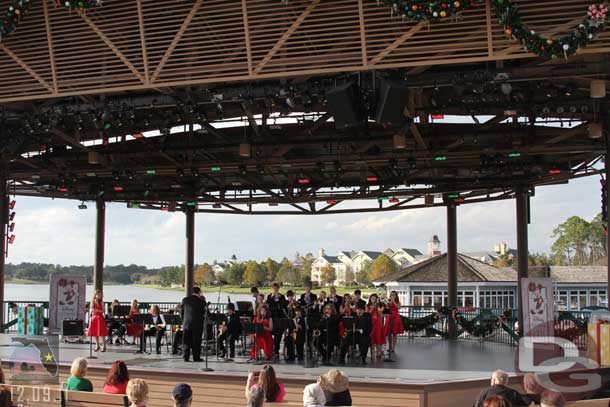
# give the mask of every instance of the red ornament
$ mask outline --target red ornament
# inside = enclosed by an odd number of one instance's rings
[[[447,4],[446,3],[442,3],[441,6],[441,8],[446,9],[447,8]]]

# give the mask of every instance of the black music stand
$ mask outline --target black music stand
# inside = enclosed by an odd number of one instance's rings
[[[249,335],[254,334],[254,344],[253,344],[255,352],[255,358],[254,365],[266,364],[259,359],[259,353],[256,347],[258,340],[258,336],[264,334],[264,326],[262,322],[248,322],[243,324],[243,330],[245,335]]]
[[[225,323],[229,320],[225,314],[217,313],[211,313],[209,319],[210,323],[214,326],[213,334],[214,338],[214,347],[216,355],[218,361],[219,350],[217,344],[218,344],[217,340],[219,335],[219,328],[222,323]]]
[[[306,368],[313,368],[318,366],[318,354],[317,341],[314,347],[314,339],[312,333],[312,337],[310,345],[312,352],[307,351],[304,366]],[[320,315],[313,314],[306,317],[306,324],[307,328],[306,337],[306,343],[309,339],[309,331],[320,330]],[[319,341],[319,336],[316,340]]]
[[[208,308],[209,303],[205,303],[204,326],[204,333],[205,355],[205,367],[199,370],[206,372],[209,372],[215,370],[213,369],[208,367],[208,359],[209,355],[208,348],[208,328],[209,322],[210,312]]]
[[[128,317],[132,308],[128,305],[119,305],[114,307],[112,311],[112,315],[113,319],[117,319],[121,321],[122,324],[125,324],[125,321]],[[124,336],[118,336],[119,344],[124,345],[128,345],[129,343]],[[112,345],[112,338],[110,338],[111,342]]]
[[[383,314],[385,318],[389,318],[390,323],[389,324],[389,328],[390,332],[387,337],[388,341],[388,345],[387,358],[382,361],[386,362],[396,362],[392,359],[391,352],[391,346],[392,340],[391,338],[392,334],[391,334],[393,326],[393,320],[390,309],[386,306],[383,312]]]
[[[167,313],[162,315],[166,325],[170,327],[170,331],[171,343],[172,347],[173,347],[175,339],[173,332],[175,326],[181,326],[182,324],[182,320],[179,314],[173,314]]]
[[[152,325],[153,323],[152,315],[147,313],[145,314],[135,314],[133,317],[133,323],[137,324],[141,326],[142,330],[140,341],[140,349],[134,353],[138,353],[149,354],[146,352],[145,331],[145,325]]]

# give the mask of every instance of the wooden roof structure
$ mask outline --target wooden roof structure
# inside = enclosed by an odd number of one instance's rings
[[[314,214],[393,210],[444,205],[449,198],[464,203],[513,198],[515,188],[567,182],[571,178],[597,174],[606,146],[603,138],[593,138],[590,123],[604,123],[607,99],[590,99],[591,80],[608,80],[610,32],[605,32],[575,56],[548,61],[533,56],[505,34],[487,0],[453,20],[413,22],[391,17],[389,7],[374,0],[129,0],[105,0],[102,7],[71,12],[49,0],[32,1],[30,13],[0,46],[0,105],[4,108],[0,148],[11,193],[20,195],[124,202],[137,208],[177,210],[195,206],[198,212],[253,214]],[[588,1],[542,1],[516,0],[528,25],[550,35],[570,32],[586,12]],[[347,83],[357,85],[362,124],[338,129],[326,95],[332,90]],[[391,125],[373,120],[380,103],[379,88],[385,82],[404,90],[404,122]],[[11,2],[0,0],[0,10]],[[368,198],[372,204],[353,203]]]

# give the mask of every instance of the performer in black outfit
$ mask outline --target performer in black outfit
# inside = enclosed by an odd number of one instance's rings
[[[370,336],[372,329],[372,321],[370,316],[371,315],[365,312],[365,305],[358,303],[356,306],[355,329],[355,342],[358,347],[359,353],[363,364],[366,364],[366,359],[370,345]],[[341,351],[341,361],[344,361],[351,340],[349,341],[344,340]]]
[[[311,293],[312,285],[311,281],[308,281],[305,288],[305,293],[301,295],[299,300],[299,304],[302,310],[303,315],[306,319],[312,316],[319,315],[319,314],[315,312],[314,306],[315,306],[317,301],[317,297],[315,294]],[[312,337],[313,327],[309,326],[309,321],[307,321],[306,330],[306,341],[309,353],[313,352],[312,351]]]
[[[361,290],[357,289],[354,292],[354,297],[352,302],[356,305],[356,307],[361,304],[365,307],[363,308],[366,309],[366,301],[364,301],[361,297]]]
[[[295,346],[296,348],[296,354],[299,361],[304,361],[304,346],[306,334],[306,327],[305,318],[299,305],[294,306],[289,306],[288,311],[289,317],[296,328],[287,335],[285,344],[287,352],[287,361],[295,361]]]
[[[204,324],[204,316],[207,311],[207,305],[199,287],[193,287],[193,294],[183,299],[181,305],[181,315],[183,327],[183,357],[186,362],[190,360],[191,349],[194,362],[201,362],[201,347]]]
[[[242,330],[241,322],[239,316],[235,312],[235,306],[232,302],[227,305],[227,315],[228,319],[227,324],[223,326],[221,334],[217,337],[217,345],[220,353],[220,357],[222,358],[226,357],[225,340],[228,340],[229,344],[229,354],[230,358],[235,358],[235,341],[240,337]]]
[[[331,287],[330,289],[330,293],[327,301],[328,303],[333,305],[335,308],[336,313],[338,314],[340,313],[340,309],[342,302],[342,297],[338,296],[336,292],[336,288],[335,287]]]
[[[335,309],[331,304],[327,304],[324,308],[324,314],[320,321],[320,325],[321,335],[318,344],[319,351],[323,358],[323,362],[329,362],[332,354],[339,338],[339,325],[340,319],[337,315]]]
[[[141,349],[143,353],[146,348],[146,342],[145,340],[146,336],[155,336],[156,351],[157,355],[161,353],[161,342],[166,330],[166,325],[164,317],[161,315],[159,305],[152,305],[149,311],[152,317],[153,325],[142,331],[141,344]]]
[[[279,284],[275,282],[272,285],[273,292],[267,296],[266,303],[268,306],[273,322],[274,329],[273,333],[274,341],[274,353],[275,357],[278,357],[282,338],[284,331],[280,322],[280,318],[287,318],[286,310],[287,302],[285,296],[279,292]]]

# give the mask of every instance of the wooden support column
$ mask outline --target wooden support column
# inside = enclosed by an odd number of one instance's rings
[[[0,332],[4,332],[3,326],[8,321],[5,321],[4,291],[5,289],[5,266],[6,252],[7,236],[6,234],[9,215],[9,198],[7,192],[6,173],[2,170],[0,174]]]
[[[447,202],[447,256],[448,278],[448,307],[457,307],[458,297],[457,259],[457,212],[455,203],[451,202]],[[449,319],[449,339],[456,339],[457,329],[455,321],[453,319]]]
[[[517,262],[518,284],[517,288],[518,308],[518,320],[520,336],[523,336],[523,324],[524,320],[523,309],[521,290],[521,279],[528,277],[528,231],[529,193],[525,187],[520,186],[516,188],[516,209],[517,243]]]
[[[93,274],[93,278],[94,290],[99,290],[103,293],[103,282],[104,262],[105,240],[105,202],[101,199],[96,200],[96,229],[95,252],[95,258]]]
[[[185,292],[186,296],[191,296],[194,283],[194,257],[195,235],[195,208],[191,207],[187,207],[185,212],[186,216],[186,251],[185,274]]]
[[[610,202],[608,190],[610,181],[610,145],[609,141],[610,123],[610,115],[604,113],[603,118],[602,129],[606,139],[605,171],[606,191],[603,204],[605,206],[606,212],[610,217]],[[608,284],[606,294],[606,300],[610,300],[610,256],[608,255],[610,252],[610,239],[607,235],[606,240],[606,257],[608,260],[607,264]],[[607,104],[603,110],[606,112],[610,109],[610,104]],[[610,301],[607,306],[610,310]]]

